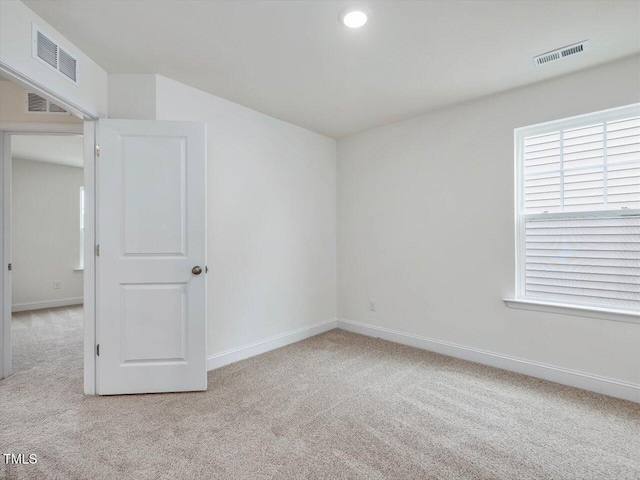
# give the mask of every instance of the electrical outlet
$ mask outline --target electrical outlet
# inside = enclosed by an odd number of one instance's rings
[[[369,300],[369,310],[373,312],[377,311],[376,310],[376,301],[374,300]]]
[[[61,289],[61,282],[57,281],[55,282],[53,282],[53,288],[56,289]]]

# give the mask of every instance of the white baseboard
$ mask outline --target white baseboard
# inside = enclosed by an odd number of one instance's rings
[[[55,300],[36,302],[31,302],[19,304],[12,305],[12,312],[17,312],[50,308],[83,304],[83,297],[75,297],[71,298],[67,298]]]
[[[228,350],[209,356],[207,360],[207,369],[212,370],[257,355],[288,345],[333,329],[337,328],[337,320],[335,318],[287,332],[259,341],[237,348]]]
[[[640,384],[636,384],[536,362],[437,340],[343,319],[337,319],[337,327],[345,330],[364,335],[378,338],[482,364],[503,369],[550,381],[619,398],[640,403]]]

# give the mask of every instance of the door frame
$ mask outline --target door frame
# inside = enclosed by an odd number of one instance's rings
[[[0,74],[15,83],[53,102],[83,119],[83,124],[27,123],[0,123],[0,178],[3,184],[0,213],[3,237],[0,266],[3,272],[1,276],[2,300],[0,338],[3,355],[0,355],[0,378],[8,377],[11,371],[11,299],[5,294],[10,291],[11,277],[8,268],[10,258],[11,220],[4,212],[10,212],[11,190],[11,171],[10,134],[83,134],[83,164],[85,199],[85,233],[84,250],[85,256],[83,280],[84,324],[84,394],[95,395],[96,391],[96,244],[97,233],[96,212],[97,207],[96,174],[97,117],[78,106],[4,64],[0,64]]]

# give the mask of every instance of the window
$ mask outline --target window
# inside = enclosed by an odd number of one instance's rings
[[[85,202],[84,187],[80,187],[79,202],[79,230],[80,234],[79,249],[79,259],[78,266],[77,270],[84,270],[84,226],[85,206]]]
[[[516,130],[516,187],[517,269],[516,290],[518,299],[583,307],[587,306],[619,310],[640,310],[640,104],[628,106]]]

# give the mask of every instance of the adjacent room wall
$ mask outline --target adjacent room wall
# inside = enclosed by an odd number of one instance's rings
[[[36,84],[45,86],[55,94],[66,99],[74,106],[96,117],[106,116],[107,110],[107,73],[92,60],[19,0],[1,0],[0,5],[0,64],[11,72],[27,77]],[[70,53],[74,54],[79,62],[79,81],[77,85],[69,81],[52,69],[32,57],[32,27],[34,23],[55,40]]]
[[[334,140],[254,111],[161,76],[157,76],[157,120],[203,121],[207,123],[207,176],[208,336],[208,352],[211,356],[334,319],[336,315],[336,252],[335,243],[336,213],[336,144]]]
[[[80,248],[79,225],[80,188],[83,184],[83,169],[74,167],[17,159],[13,158],[12,196],[12,247],[13,281],[12,304],[14,310],[26,310],[51,306],[82,303],[83,273],[74,271],[78,266]],[[60,289],[54,289],[54,282],[60,282]]]
[[[640,385],[640,325],[582,317],[508,309],[501,299],[514,296],[515,268],[514,226],[514,128],[624,105],[640,101],[640,57],[637,56],[589,70],[444,109],[413,119],[357,134],[338,141],[338,316],[347,320],[614,379]],[[376,300],[376,312],[369,311],[369,299]]]

